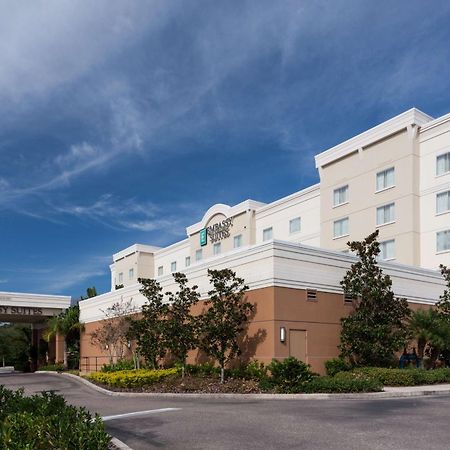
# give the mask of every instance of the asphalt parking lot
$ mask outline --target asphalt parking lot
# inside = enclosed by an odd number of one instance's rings
[[[159,448],[176,449],[379,449],[449,449],[450,433],[450,396],[367,400],[241,400],[201,398],[201,399],[151,397],[112,397],[96,391],[71,378],[45,374],[12,374],[0,376],[0,383],[10,388],[24,387],[29,394],[45,390],[53,390],[65,396],[69,403],[79,406],[84,406],[106,418],[106,429],[135,450],[143,450]]]

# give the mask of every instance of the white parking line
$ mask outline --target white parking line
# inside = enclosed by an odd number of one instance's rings
[[[175,411],[182,409],[180,408],[163,408],[159,409],[149,410],[144,411],[140,411],[134,412],[115,415],[107,416],[102,417],[102,421],[106,421],[118,419],[130,417],[141,416],[151,414],[155,414],[164,412]]]

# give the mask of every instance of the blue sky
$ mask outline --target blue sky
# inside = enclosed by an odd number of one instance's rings
[[[136,242],[163,246],[185,237],[185,227],[199,220],[207,208],[217,202],[234,204],[248,198],[268,202],[319,181],[312,156],[413,106],[435,117],[450,112],[450,3],[442,1],[249,1],[50,1],[0,1],[0,229],[1,233],[0,290],[63,294],[78,297],[94,284],[100,293],[109,290],[111,254]]]

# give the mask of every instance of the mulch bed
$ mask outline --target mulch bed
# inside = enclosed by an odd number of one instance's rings
[[[220,384],[220,379],[213,377],[194,377],[186,375],[184,379],[180,377],[172,378],[166,378],[163,382],[159,382],[138,388],[118,388],[98,383],[94,383],[108,390],[119,392],[139,392],[162,393],[237,393],[246,394],[268,392],[262,391],[259,387],[259,382],[255,380],[236,379],[230,378],[225,380],[224,384]]]

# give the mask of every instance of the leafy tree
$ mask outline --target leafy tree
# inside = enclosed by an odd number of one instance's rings
[[[64,337],[64,366],[67,367],[67,355],[68,349],[74,352],[79,352],[80,330],[82,329],[82,325],[79,320],[79,316],[80,312],[78,303],[63,311],[58,315],[50,318],[47,324],[47,329],[44,331],[43,336],[44,340],[48,342],[59,334]]]
[[[450,323],[450,269],[446,266],[441,264],[440,267],[441,273],[446,283],[446,287],[437,304],[436,304],[439,314],[446,320]]]
[[[27,367],[27,362],[30,355],[31,339],[31,328],[20,325],[15,325],[7,323],[0,325],[0,365],[9,365],[13,366],[18,370],[25,370]]]
[[[410,313],[406,298],[396,298],[392,290],[392,281],[388,275],[384,275],[382,270],[377,263],[377,257],[380,253],[377,230],[362,241],[349,242],[348,247],[359,257],[359,261],[353,264],[340,283],[345,292],[355,298],[354,309],[348,317],[341,319],[341,343],[339,347],[343,357],[349,358],[352,363],[359,365],[382,366],[388,364],[392,358],[394,353],[404,346],[408,336],[407,323]]]
[[[128,347],[130,327],[131,320],[129,316],[136,311],[132,299],[125,301],[123,299],[102,311],[106,317],[102,320],[102,325],[91,333],[91,343],[107,350],[109,356],[110,364],[114,363],[114,357],[118,360],[122,360]]]
[[[174,294],[170,292],[166,294],[168,298],[169,304],[166,314],[166,319],[163,323],[163,334],[166,347],[171,353],[182,365],[182,378],[184,376],[186,360],[189,350],[196,348],[197,344],[197,330],[196,321],[190,312],[192,307],[199,301],[200,296],[197,285],[191,288],[186,285],[188,281],[186,275],[179,273],[174,273],[174,278],[179,287],[179,291]]]
[[[165,355],[166,351],[164,339],[164,327],[168,309],[168,305],[164,303],[163,298],[162,289],[160,285],[156,280],[139,278],[138,280],[142,285],[140,291],[148,300],[142,307],[142,313],[140,319],[132,319],[128,336],[132,339],[136,340],[138,351],[152,368],[157,368],[157,360]]]
[[[93,287],[88,287],[86,290],[87,296],[85,297],[81,296],[81,300],[86,300],[86,299],[95,297],[98,295],[96,290],[95,286],[91,286]]]
[[[248,289],[242,278],[236,277],[236,273],[229,269],[208,270],[208,275],[213,288],[208,293],[209,299],[204,303],[208,308],[201,317],[201,336],[200,345],[207,355],[211,356],[219,363],[221,370],[221,382],[224,383],[224,372],[225,364],[236,356],[240,354],[238,339],[244,329],[250,314],[254,309],[254,305],[245,301],[245,294]]]

